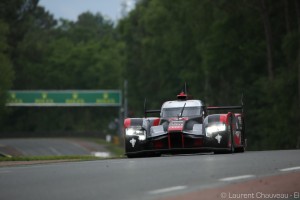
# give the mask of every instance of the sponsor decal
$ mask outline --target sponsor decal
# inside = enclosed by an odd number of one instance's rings
[[[235,134],[238,138],[239,137],[241,136],[241,131],[236,131]]]
[[[241,131],[236,131],[235,134],[234,140],[237,145],[240,145],[242,142]]]
[[[169,123],[168,131],[182,131],[183,129],[184,121],[177,121],[173,120],[175,121],[171,121],[170,125]]]
[[[215,138],[218,142],[220,144],[222,137],[219,133]]]
[[[241,126],[242,124],[242,119],[240,115],[238,118],[238,122]]]
[[[136,140],[133,138],[128,142],[130,142],[133,148],[134,148],[135,144],[136,144]]]

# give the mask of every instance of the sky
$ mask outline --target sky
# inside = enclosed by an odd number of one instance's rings
[[[38,5],[42,6],[52,14],[53,14],[56,19],[62,18],[74,21],[76,21],[78,16],[79,15],[84,12],[89,11],[95,14],[97,12],[101,13],[104,17],[109,19],[115,22],[122,17],[121,11],[122,9],[122,4],[126,3],[127,7],[127,12],[134,8],[135,0],[40,0]]]

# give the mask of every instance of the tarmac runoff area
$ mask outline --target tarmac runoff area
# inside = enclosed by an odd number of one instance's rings
[[[19,156],[70,156],[74,155],[79,156],[92,155],[98,157],[111,157],[110,153],[104,146],[91,141],[86,140],[82,139],[50,138],[32,138],[30,139],[0,139],[0,154],[7,157],[14,156],[12,157]]]
[[[4,167],[17,166],[29,165],[42,164],[46,164],[57,163],[77,161],[76,159],[69,160],[67,159],[65,160],[45,160],[29,161],[8,161],[0,162],[0,167]]]

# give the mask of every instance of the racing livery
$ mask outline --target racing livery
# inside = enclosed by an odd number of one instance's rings
[[[206,107],[201,100],[189,99],[185,93],[181,92],[174,101],[168,101],[162,104],[161,110],[145,110],[145,118],[128,118],[124,120],[124,128],[125,150],[127,157],[152,156],[159,156],[163,154],[192,153],[203,152],[227,153],[240,152],[244,152],[246,145],[243,111],[243,105],[239,106]],[[160,117],[147,117],[147,113],[160,113]],[[208,114],[209,111],[225,111],[225,113],[212,114]],[[240,109],[242,113],[233,113],[232,110]]]

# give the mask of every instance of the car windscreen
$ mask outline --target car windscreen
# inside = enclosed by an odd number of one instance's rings
[[[183,108],[181,107],[178,107],[174,108],[163,108],[162,111],[162,116],[160,116],[166,118],[171,117],[178,117],[178,115],[180,115]],[[183,111],[182,117],[186,117],[197,116],[201,115],[201,107],[185,107]]]

